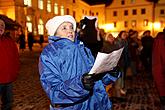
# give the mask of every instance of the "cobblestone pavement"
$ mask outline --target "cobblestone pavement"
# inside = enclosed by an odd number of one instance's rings
[[[38,46],[40,45],[35,44],[33,48],[34,49],[31,53],[27,48],[23,53],[21,51],[20,54],[20,58],[21,66],[19,76],[17,80],[14,84],[14,109],[12,110],[49,110],[49,101],[46,95],[41,87],[39,79],[38,66],[38,60],[40,53],[43,49]],[[154,86],[152,85],[151,80],[147,79],[142,75],[139,74],[137,77],[133,78],[133,80],[127,80],[126,83],[128,90],[125,102],[115,102],[113,105],[113,110],[160,110],[159,106],[160,106],[159,100],[158,97],[157,92]]]

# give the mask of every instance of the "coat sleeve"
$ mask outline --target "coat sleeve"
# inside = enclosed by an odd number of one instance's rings
[[[74,77],[70,78],[66,80],[64,80],[61,76],[60,64],[57,63],[59,62],[52,62],[52,61],[51,57],[47,55],[48,53],[44,54],[46,55],[42,54],[41,54],[39,62],[39,66],[40,78],[41,84],[46,93],[50,100],[52,104],[71,104],[79,102],[83,100],[85,100],[85,98],[89,96],[89,91],[86,91],[83,87],[81,80],[81,75],[77,75]],[[58,60],[58,58],[54,58],[52,59]]]

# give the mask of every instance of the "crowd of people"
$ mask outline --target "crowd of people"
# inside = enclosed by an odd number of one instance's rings
[[[82,40],[83,38],[79,36],[81,31],[81,28],[77,32],[76,21],[72,16],[68,15],[62,16],[56,16],[47,21],[46,26],[47,31],[49,35],[48,40],[48,46],[44,47],[39,59],[39,65],[38,65],[40,77],[41,84],[45,92],[50,100],[50,110],[112,110],[112,103],[110,98],[115,99],[121,101],[127,93],[127,85],[125,84],[126,78],[136,77],[137,74],[143,73],[147,74],[155,83],[159,93],[160,99],[162,106],[162,110],[165,110],[165,67],[164,69],[165,61],[165,39],[165,29],[161,32],[158,33],[155,37],[151,35],[150,30],[146,30],[140,38],[138,31],[130,29],[128,32],[124,30],[119,32],[118,36],[113,36],[111,32],[105,33],[103,29],[96,29],[97,34],[97,38],[100,37],[98,42],[94,45],[88,45]],[[13,98],[12,97],[12,82],[15,81],[18,75],[19,67],[19,54],[18,49],[15,42],[5,31],[5,22],[2,20],[0,20],[0,50],[2,54],[0,54],[0,96],[2,100],[1,110],[11,110]],[[105,53],[109,53],[121,48],[124,47],[123,51],[117,66],[113,68],[113,70],[102,73],[96,74],[88,74],[92,67],[94,63],[96,56],[96,50]],[[16,43],[19,43],[19,49],[23,52],[26,47],[25,36],[24,31],[22,30]],[[32,33],[28,33],[28,46],[30,51],[32,51],[34,41],[34,37]],[[40,36],[40,42],[41,48],[44,41],[43,36]],[[108,93],[110,88],[114,91],[112,93]],[[89,47],[96,48],[94,52]],[[113,94],[110,97],[109,94]]]

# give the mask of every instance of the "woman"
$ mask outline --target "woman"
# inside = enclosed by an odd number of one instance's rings
[[[94,63],[94,58],[92,55],[90,50],[84,46],[82,42],[78,43],[75,37],[76,23],[75,19],[69,15],[65,15],[63,16],[57,16],[49,20],[46,24],[46,29],[48,30],[49,38],[49,44],[46,46],[41,54],[39,64],[40,79],[42,86],[50,100],[51,104],[50,105],[50,110],[110,110],[112,106],[111,102],[105,90],[105,86],[114,81],[119,77],[118,73],[112,76],[111,74],[107,74],[101,75],[97,80],[93,74],[92,75],[88,74],[92,67]]]

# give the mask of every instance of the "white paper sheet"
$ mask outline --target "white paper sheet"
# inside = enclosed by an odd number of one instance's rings
[[[93,73],[97,74],[109,71],[113,69],[113,68],[117,66],[119,60],[121,55],[124,48],[121,48],[117,50],[110,53],[109,54],[105,53],[98,52],[95,62],[90,72],[89,73],[89,74],[93,74]]]

